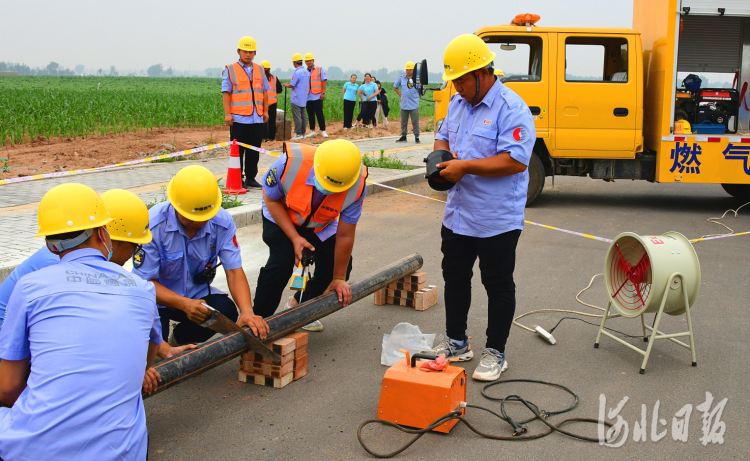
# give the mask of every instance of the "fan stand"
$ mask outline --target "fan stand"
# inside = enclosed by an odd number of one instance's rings
[[[640,369],[640,374],[644,374],[647,363],[655,340],[663,339],[667,339],[691,351],[693,368],[697,366],[693,331],[690,313],[690,307],[686,285],[682,281],[683,275],[678,272],[674,272],[669,278],[662,299],[660,306],[656,314],[655,321],[653,327],[646,325],[644,318],[645,312],[640,315],[643,333],[644,342],[649,342],[645,351],[628,343],[604,329],[606,321],[613,318],[621,317],[621,314],[614,313],[610,315],[610,309],[612,305],[612,300],[608,302],[596,340],[594,347],[598,348],[602,334],[631,349],[645,356]],[[666,334],[658,330],[663,313],[666,306],[666,302],[672,283],[681,285],[683,293],[685,306],[685,314],[689,331],[678,333]],[[690,344],[689,345],[674,338],[688,336]],[[651,332],[650,338],[647,335],[647,329]]]

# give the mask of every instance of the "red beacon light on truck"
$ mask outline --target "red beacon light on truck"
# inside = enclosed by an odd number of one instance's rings
[[[527,14],[522,14],[516,15],[514,19],[511,21],[511,25],[522,26],[534,26],[536,22],[540,21],[540,16],[535,14],[525,13]]]

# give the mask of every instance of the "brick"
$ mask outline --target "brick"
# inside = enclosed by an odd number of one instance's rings
[[[294,358],[296,359],[301,357],[305,355],[307,355],[307,345],[304,346],[295,350],[294,354]]]
[[[408,307],[412,307],[419,311],[423,311],[436,304],[438,300],[438,290],[437,286],[431,285],[424,289],[414,293],[413,298],[408,298],[388,296],[387,300],[389,304],[399,305]]]
[[[260,374],[264,376],[271,377],[282,377],[290,373],[294,370],[294,362],[290,362],[284,365],[276,366],[271,364],[263,363],[255,363],[253,368],[257,369],[260,365]]]
[[[308,373],[308,368],[309,367],[305,366],[299,370],[295,370],[293,374],[293,380],[297,380],[303,377],[304,376]]]
[[[385,305],[387,302],[387,298],[386,300],[387,294],[387,290],[388,289],[384,288],[380,290],[379,290],[374,293],[374,304],[378,306]]]
[[[249,382],[253,383],[254,381],[254,375],[245,372],[241,370],[240,370],[238,374],[238,381],[246,383]]]
[[[422,272],[415,272],[415,273],[408,275],[397,280],[396,282],[407,283],[411,284],[426,283],[426,273]]]
[[[272,363],[271,360],[265,357],[258,353],[254,353],[249,360],[255,362],[268,363]],[[281,365],[283,365],[294,360],[294,351],[292,351],[280,357],[282,357]]]
[[[416,283],[411,283],[395,282],[390,284],[387,288],[396,290],[417,291],[424,289],[426,285],[426,282]]]
[[[296,339],[296,349],[297,349],[308,344],[309,333],[296,331],[286,336],[286,337]]]
[[[288,337],[284,337],[277,340],[273,341],[272,346],[272,350],[276,353],[282,356],[294,351],[297,347],[296,346],[296,339]]]
[[[268,387],[279,388],[283,388],[294,380],[294,373],[290,373],[282,377],[269,377],[258,375],[254,375],[254,383],[257,385],[262,385]]]
[[[387,289],[387,297],[397,298],[410,299],[416,299],[416,294],[420,291],[409,291],[403,290]]]
[[[416,300],[412,299],[400,298],[389,297],[387,298],[388,304],[398,305],[415,308],[416,306]]]
[[[294,360],[294,371],[296,371],[304,367],[307,367],[308,363],[308,355],[306,354]]]

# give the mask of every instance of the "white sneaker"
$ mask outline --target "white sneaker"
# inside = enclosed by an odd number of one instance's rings
[[[356,128],[358,124],[356,121],[354,124],[353,122],[352,128]]]
[[[305,136],[296,135],[289,140],[300,140],[305,138]]]
[[[475,370],[472,376],[473,379],[480,381],[496,381],[500,376],[508,367],[508,363],[505,359],[505,354],[498,351],[495,349],[489,348],[484,350],[479,365]]]
[[[322,135],[324,138],[328,138],[329,137],[327,133],[325,132],[327,131],[322,131]]]
[[[311,138],[316,136],[318,134],[314,131],[311,131],[308,135],[304,136],[307,138]]]
[[[324,328],[322,323],[318,320],[315,321],[302,327],[303,331],[304,330],[315,332],[323,331]],[[290,303],[294,296],[290,296],[285,305],[283,310],[287,310],[297,306],[291,306]]]

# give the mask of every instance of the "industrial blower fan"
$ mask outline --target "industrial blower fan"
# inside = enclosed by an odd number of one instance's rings
[[[667,339],[691,351],[693,367],[697,365],[690,309],[698,294],[701,276],[698,258],[690,241],[680,233],[670,232],[660,236],[641,236],[627,232],[617,236],[610,246],[606,256],[604,273],[606,289],[609,299],[594,346],[598,349],[602,333],[603,334],[645,356],[639,373],[644,373],[655,340]],[[635,318],[640,316],[644,340],[648,345],[645,351],[628,343],[605,330],[606,321],[615,317]],[[686,316],[688,331],[666,334],[658,330],[663,313]],[[648,313],[655,313],[653,326],[646,325],[644,317]],[[675,338],[689,337],[689,345]],[[611,313],[612,307],[617,313]]]

